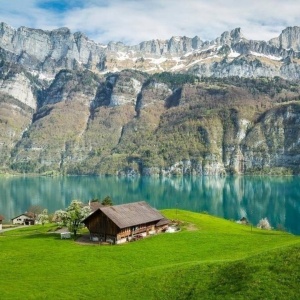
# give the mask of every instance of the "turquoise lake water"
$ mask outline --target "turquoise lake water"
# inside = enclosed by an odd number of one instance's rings
[[[108,195],[113,199],[114,204],[120,204],[144,200],[157,209],[175,208],[188,210],[196,212],[205,212],[228,219],[237,220],[245,216],[254,225],[258,223],[261,218],[267,217],[272,227],[284,229],[292,233],[300,234],[300,177],[270,177],[264,176],[250,177],[246,176],[236,177],[194,177],[172,178],[151,178],[145,177],[133,178],[75,176],[73,177],[0,177],[0,215],[4,215],[5,219],[8,220],[24,212],[32,205],[38,205],[52,212],[59,209],[65,209],[73,199],[78,199],[84,202],[94,198],[102,199]]]

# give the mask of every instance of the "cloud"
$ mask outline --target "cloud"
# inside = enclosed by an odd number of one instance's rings
[[[254,0],[250,1],[236,0],[148,0],[75,0],[71,1],[63,0],[46,1],[30,0],[23,1],[17,0],[1,0],[0,19],[15,27],[23,26],[45,29],[52,29],[64,26],[70,28],[73,32],[82,31],[90,38],[102,43],[106,43],[110,41],[121,41],[128,44],[136,44],[142,41],[158,38],[166,39],[172,36],[183,35],[192,37],[197,35],[204,40],[212,40],[225,31],[231,30],[240,26],[246,37],[253,39],[268,39],[278,36],[283,29],[288,26],[300,25],[299,13],[300,9],[300,2],[296,0]]]
[[[60,25],[64,23],[57,14],[48,10],[41,8],[36,4],[38,4],[36,0],[16,0],[12,1],[6,0],[1,0],[0,21],[4,22],[13,27],[16,28],[23,26],[31,27],[33,28],[50,29],[59,27]]]

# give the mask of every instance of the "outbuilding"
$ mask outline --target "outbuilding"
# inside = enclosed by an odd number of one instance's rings
[[[119,244],[135,238],[139,238],[147,235],[156,233],[166,229],[168,227],[169,221],[160,212],[153,208],[147,203],[143,201],[138,202],[111,206],[106,206],[100,207],[83,220],[83,222],[89,230],[91,239],[106,242],[116,243]]]
[[[4,219],[4,218],[1,214],[0,217],[0,230],[2,230],[2,223]]]
[[[26,213],[24,213],[11,219],[12,220],[12,224],[27,225],[34,225],[35,223],[35,219],[34,219],[32,214]]]

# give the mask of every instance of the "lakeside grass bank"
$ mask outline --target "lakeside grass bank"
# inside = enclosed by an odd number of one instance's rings
[[[171,234],[162,234],[131,243],[113,246],[84,245],[78,244],[73,240],[61,240],[59,235],[48,231],[55,225],[38,225],[10,231],[0,234],[1,280],[0,293],[4,299],[21,299],[26,295],[26,299],[231,299],[298,299],[300,295],[298,288],[300,277],[300,237],[278,231],[264,231],[208,215],[179,210],[164,210],[163,214],[168,218],[182,221],[182,231]]]

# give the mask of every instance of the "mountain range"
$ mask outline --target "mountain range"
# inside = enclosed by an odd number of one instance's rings
[[[300,27],[287,27],[279,36],[268,41],[247,40],[239,28],[224,33],[213,41],[203,41],[198,37],[172,37],[168,40],[150,40],[131,47],[119,42],[111,42],[106,45],[94,42],[80,32],[73,33],[67,28],[61,28],[51,31],[21,27],[16,30],[4,23],[0,23],[0,172],[52,174],[187,175],[264,174],[298,174],[300,158],[300,114],[299,97]]]

